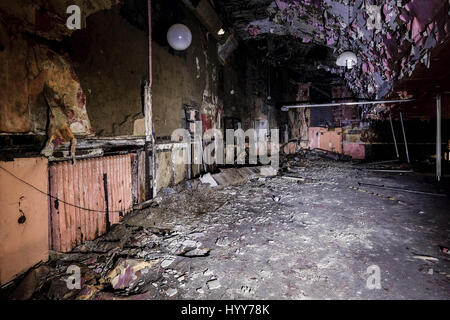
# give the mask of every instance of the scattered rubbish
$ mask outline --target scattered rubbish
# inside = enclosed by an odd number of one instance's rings
[[[201,288],[197,288],[196,291],[200,294],[204,294],[204,290]]]
[[[358,182],[358,185],[385,189],[390,190],[400,191],[405,192],[419,194],[434,196],[445,197],[448,195],[444,194],[432,193],[415,190],[400,188],[391,186],[379,185],[364,183]]]
[[[241,288],[241,292],[244,294],[248,294],[251,293],[252,289],[250,287],[246,286],[242,286]]]
[[[206,276],[212,276],[213,274],[213,272],[211,270],[207,269],[205,271],[204,269],[203,275]]]
[[[281,200],[281,197],[276,196],[272,196],[273,201],[278,202],[282,201]]]
[[[316,148],[311,150],[307,150],[305,151],[311,155],[314,155],[322,158],[329,159],[337,161],[351,161],[352,157],[347,155],[334,152],[318,148]]]
[[[161,266],[161,267],[165,269],[169,267],[175,260],[175,258],[169,258],[171,259],[166,259],[162,261]]]
[[[178,292],[178,290],[176,289],[168,289],[166,292],[167,296],[171,297],[176,295]]]
[[[35,290],[37,290],[41,286],[40,282],[43,282],[41,278],[47,275],[50,271],[48,267],[44,266],[39,266],[30,270],[14,291],[10,297],[10,299],[15,300],[27,300],[31,298]]]
[[[162,198],[158,196],[158,197],[155,198],[139,204],[133,206],[133,209],[136,210],[142,210],[151,207],[156,207],[160,205],[162,201]]]
[[[216,279],[214,279],[207,282],[207,284],[209,289],[212,290],[219,289],[221,286],[220,282]]]
[[[411,169],[412,170],[403,170],[385,169],[364,169],[367,171],[371,172],[388,173],[413,173],[415,172]]]
[[[450,249],[448,247],[440,246],[439,245],[440,250],[442,253],[450,255]]]
[[[193,258],[196,257],[203,257],[208,256],[211,250],[212,249],[206,248],[194,248],[196,249],[189,250],[179,254],[180,256]]]
[[[287,175],[283,175],[282,178],[284,179],[296,181],[299,183],[316,183],[319,182],[315,179],[301,177],[297,176]]]
[[[387,196],[371,191],[355,187],[351,186],[347,187],[352,190],[376,196],[377,197],[387,200],[393,201],[399,203],[397,204],[405,205],[409,205],[406,202],[398,200],[397,199],[393,197]]]
[[[216,245],[220,247],[225,247],[229,245],[230,243],[229,239],[227,238],[229,237],[224,237],[222,238],[218,238],[216,241]]]
[[[178,193],[172,188],[168,188],[169,187],[165,188],[163,188],[158,192],[163,196],[168,196]]]
[[[434,257],[423,255],[414,255],[413,258],[427,261],[431,261],[435,262],[439,261],[439,259]]]
[[[208,184],[212,187],[217,187],[218,185],[218,183],[214,179],[210,173],[208,173],[200,177],[200,181],[204,184]]]
[[[260,174],[265,177],[276,176],[278,174],[278,170],[274,168],[271,166],[267,166],[265,167],[261,167],[260,170]]]
[[[120,259],[113,270],[110,271],[106,277],[106,279],[111,285],[114,290],[134,289],[138,284],[143,279],[144,275],[153,273],[153,267],[160,262],[158,260],[154,260],[149,262],[142,260]]]
[[[425,215],[425,212],[424,211],[420,211],[419,210],[418,215]]]

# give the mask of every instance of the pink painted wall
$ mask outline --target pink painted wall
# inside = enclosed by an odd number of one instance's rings
[[[351,156],[354,159],[365,159],[365,146],[364,144],[354,143],[348,143],[344,142],[344,154],[347,155]]]
[[[49,208],[48,197],[27,185],[0,169],[0,204],[1,208],[0,221],[0,284],[2,285],[10,281],[20,274],[41,261],[47,261],[49,248],[48,235],[48,212]],[[11,162],[0,162],[0,166],[22,179],[43,191],[48,192],[48,162],[46,158],[30,158],[28,159],[16,159]],[[19,223],[19,219],[23,214],[26,218],[23,223]]]
[[[131,211],[133,206],[132,189],[131,155],[122,155],[77,161],[75,166],[69,161],[52,164],[49,169],[50,179],[50,194],[55,197],[68,203],[76,205],[76,207],[52,200],[50,207],[51,227],[51,248],[56,251],[67,252],[88,240],[93,240],[106,232],[106,206],[103,176],[106,172],[108,179],[109,224],[113,225],[119,223],[124,216]],[[88,211],[80,208],[84,208],[97,211]]]
[[[320,149],[337,152],[338,153],[343,153],[342,146],[342,128],[336,128],[333,130],[328,130],[328,128],[316,127],[310,127],[309,130],[310,149],[320,148]]]

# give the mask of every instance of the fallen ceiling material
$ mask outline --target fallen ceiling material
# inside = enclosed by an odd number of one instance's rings
[[[358,65],[350,71],[327,62],[315,66],[317,73],[324,71],[331,75],[338,75],[346,80],[348,85],[356,95],[368,98],[382,98],[390,92],[395,81],[411,75],[419,63],[430,66],[431,49],[444,41],[450,25],[448,1],[436,0],[409,0],[405,1],[389,0],[382,1],[346,0],[305,1],[287,0],[268,1],[264,0],[230,1],[216,1],[226,13],[240,37],[248,42],[256,39],[272,41],[272,38],[288,36],[299,43],[286,50],[296,51],[300,47],[307,45],[317,45],[331,48],[336,56],[349,49],[358,55]],[[294,58],[290,60],[292,68],[309,70],[307,65],[297,66]],[[277,55],[269,50],[268,56],[273,55],[276,60]],[[287,58],[279,56],[279,61]]]

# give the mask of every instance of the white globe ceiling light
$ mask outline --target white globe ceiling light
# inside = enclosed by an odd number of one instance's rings
[[[357,65],[358,60],[356,55],[353,52],[349,51],[344,51],[338,58],[336,64],[339,66],[343,67],[347,67],[348,69],[352,69],[353,67]]]
[[[192,39],[192,35],[190,29],[186,26],[182,24],[176,24],[171,27],[170,28],[167,33],[167,40],[170,46],[174,49],[180,51],[185,50],[191,45]]]

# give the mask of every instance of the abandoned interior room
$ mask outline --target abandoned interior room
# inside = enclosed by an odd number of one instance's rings
[[[450,299],[450,71],[450,0],[1,0],[0,13],[0,299],[5,300],[362,300]]]

